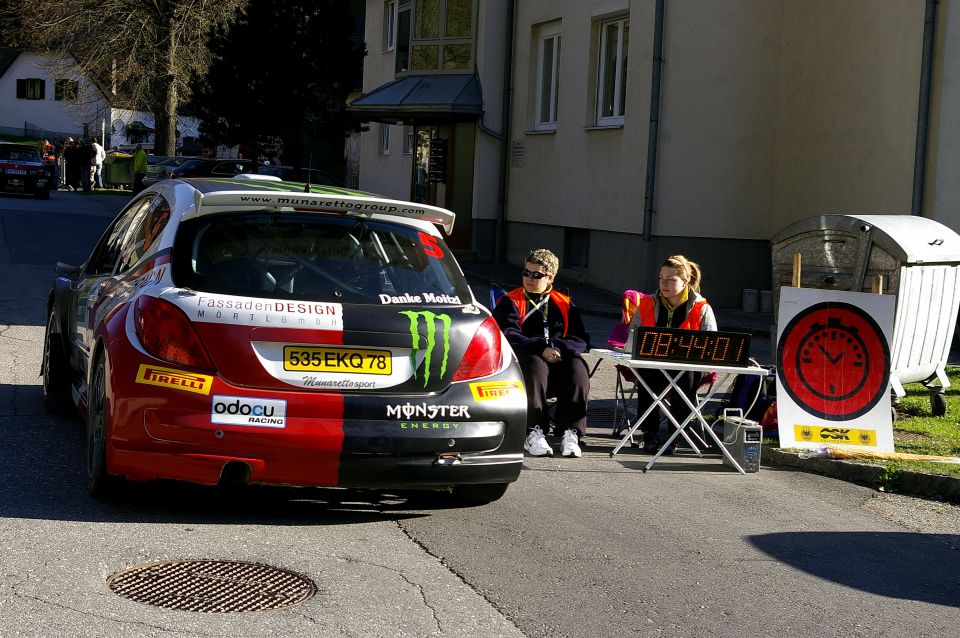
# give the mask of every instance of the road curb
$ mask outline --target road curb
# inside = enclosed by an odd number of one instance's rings
[[[801,458],[799,453],[785,451],[775,447],[763,446],[762,457],[764,462],[775,466],[790,467],[874,488],[882,491],[934,499],[960,504],[960,478],[903,470],[888,471],[884,466],[847,460],[838,460],[818,458]]]

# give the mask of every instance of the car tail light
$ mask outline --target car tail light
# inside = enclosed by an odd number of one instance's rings
[[[463,381],[487,376],[499,370],[502,364],[501,335],[498,325],[492,317],[488,317],[479,327],[465,353],[452,381]]]
[[[213,370],[213,364],[192,324],[185,313],[172,303],[164,300],[144,295],[138,298],[135,310],[135,328],[137,336],[146,351],[159,359],[185,366],[208,370]]]

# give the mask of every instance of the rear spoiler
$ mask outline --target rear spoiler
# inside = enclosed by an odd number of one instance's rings
[[[254,207],[282,211],[336,213],[368,218],[375,214],[395,216],[425,221],[442,226],[447,236],[452,233],[456,214],[446,209],[429,205],[376,197],[350,195],[283,192],[224,191],[205,194],[195,191],[196,216],[242,207]]]

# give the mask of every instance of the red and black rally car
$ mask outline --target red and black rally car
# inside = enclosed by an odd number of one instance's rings
[[[4,142],[0,142],[0,192],[31,194],[38,198],[49,199],[51,189],[54,185],[47,167],[44,162],[39,149],[29,145]]]
[[[377,488],[448,489],[465,501],[486,502],[499,498],[520,473],[527,406],[521,373],[510,348],[487,310],[476,301],[436,224],[451,232],[455,216],[448,210],[341,189],[280,182],[237,178],[162,181],[137,196],[113,221],[86,262],[78,268],[61,264],[49,299],[42,371],[45,403],[53,411],[78,409],[86,417],[88,488],[100,496],[122,477],[133,480],[168,478],[212,485],[227,480],[253,483]]]

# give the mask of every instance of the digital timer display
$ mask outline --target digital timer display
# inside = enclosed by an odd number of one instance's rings
[[[685,330],[669,328],[640,326],[634,328],[632,355],[635,359],[658,360],[688,363],[743,365],[747,363],[750,351],[750,335],[743,333]]]

